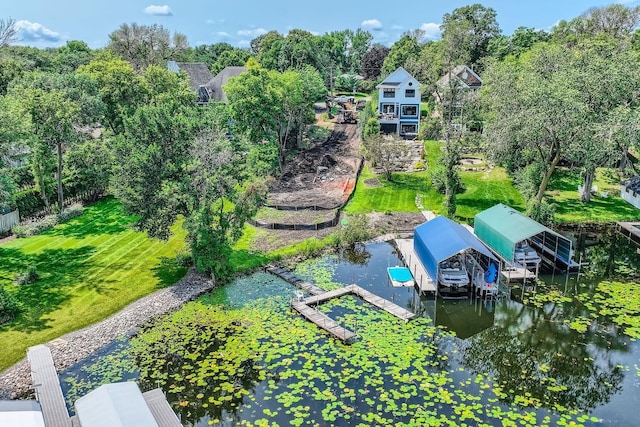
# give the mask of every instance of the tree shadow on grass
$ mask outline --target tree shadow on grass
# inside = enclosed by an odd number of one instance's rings
[[[636,219],[640,216],[640,212],[633,206],[622,199],[611,197],[604,198],[600,197],[592,197],[588,204],[583,203],[577,198],[574,200],[566,200],[561,203],[556,204],[556,214],[571,216],[576,212],[588,212],[589,219],[601,222],[603,219],[612,218],[612,214],[615,213],[615,218],[622,219]]]
[[[155,277],[159,278],[158,288],[164,288],[175,284],[183,278],[187,272],[188,268],[180,264],[176,258],[161,257],[159,265],[151,269]]]
[[[85,208],[83,215],[72,219],[61,225],[47,232],[48,235],[81,238],[87,237],[92,235],[113,234],[120,233],[131,229],[131,225],[135,218],[124,214],[121,203],[112,197],[108,197]]]
[[[31,265],[35,267],[40,277],[33,283],[16,287],[13,293],[19,305],[21,312],[14,321],[0,329],[0,331],[12,330],[23,331],[39,331],[48,328],[46,315],[58,309],[72,296],[72,292],[77,291],[76,286],[87,274],[91,268],[91,264],[87,259],[96,250],[91,245],[77,248],[67,249],[48,249],[35,254],[25,254],[17,249],[0,247],[0,270],[8,273],[9,279],[0,279],[0,284],[5,285],[11,284],[14,275],[22,273]]]
[[[517,206],[519,202],[511,198],[507,199],[489,198],[463,198],[457,197],[456,202],[459,212],[461,207],[465,207],[469,210],[474,211],[481,212],[494,206],[501,203],[510,206]],[[470,217],[459,215],[455,216],[463,222],[473,223],[475,215]]]

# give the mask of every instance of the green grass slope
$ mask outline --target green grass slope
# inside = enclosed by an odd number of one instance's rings
[[[41,235],[11,241],[0,246],[0,284],[18,300],[23,312],[11,323],[0,328],[0,370],[3,370],[26,355],[27,348],[102,320],[134,301],[158,289],[176,283],[185,273],[187,269],[177,266],[173,260],[178,250],[184,246],[185,233],[178,223],[173,229],[174,235],[168,242],[152,240],[143,233],[133,231],[129,226],[133,219],[124,215],[120,203],[110,197],[86,208],[84,214]],[[14,277],[30,265],[34,265],[41,277],[33,284],[19,286],[14,284]]]

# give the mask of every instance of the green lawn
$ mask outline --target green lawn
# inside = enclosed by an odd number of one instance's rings
[[[348,214],[378,212],[419,212],[414,200],[417,194],[421,194],[423,207],[438,214],[442,213],[444,196],[438,193],[432,188],[430,178],[430,170],[436,165],[441,151],[439,141],[426,141],[425,146],[428,170],[424,172],[410,173],[394,173],[392,182],[386,181],[382,175],[375,175],[365,166],[358,182],[353,197],[344,210]],[[496,168],[489,172],[460,172],[466,190],[457,197],[457,212],[458,220],[465,222],[471,222],[474,215],[498,203],[504,203],[518,209],[524,209],[525,202],[520,193],[513,185],[511,180],[502,168]],[[376,177],[382,186],[376,187],[367,187],[366,180]]]
[[[45,342],[104,319],[134,301],[158,289],[176,283],[185,273],[187,269],[177,266],[173,260],[178,250],[184,246],[185,233],[179,225],[174,226],[174,236],[167,242],[149,239],[144,233],[136,232],[129,228],[132,218],[123,215],[120,203],[112,198],[108,198],[85,208],[84,214],[41,235],[11,241],[0,246],[0,284],[17,299],[23,311],[13,322],[0,328],[0,371],[24,357],[29,346]],[[13,284],[14,275],[25,270],[28,265],[34,265],[41,277],[33,284],[20,286]]]
[[[441,204],[442,196],[435,192],[431,187],[428,172],[404,173],[393,173],[393,181],[389,182],[385,180],[383,175],[376,175],[365,166],[357,183],[353,197],[344,209],[347,214],[378,212],[420,212],[415,203],[415,198],[418,193],[422,194],[424,207]],[[369,188],[365,181],[372,178],[377,178],[381,186]]]
[[[549,201],[556,205],[556,221],[561,222],[575,223],[580,222],[608,222],[636,220],[640,220],[640,211],[620,197],[620,189],[619,178],[607,176],[605,168],[597,169],[596,179],[594,185],[598,187],[598,191],[592,197],[590,203],[586,204],[581,202],[577,189],[582,183],[580,173],[561,168],[554,172],[546,196]],[[608,194],[603,198],[603,192]]]

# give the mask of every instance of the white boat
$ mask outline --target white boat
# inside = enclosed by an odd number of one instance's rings
[[[537,252],[531,247],[527,241],[523,241],[517,243],[515,247],[514,256],[514,260],[519,263],[524,265],[531,264],[539,264],[541,261],[541,259]]]
[[[457,257],[455,257],[441,262],[438,271],[438,281],[442,286],[454,288],[469,286],[469,277],[463,262]]]

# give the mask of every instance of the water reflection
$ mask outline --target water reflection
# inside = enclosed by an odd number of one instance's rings
[[[504,403],[512,404],[520,396],[527,395],[533,405],[553,408],[559,406],[587,411],[608,402],[613,394],[620,391],[624,373],[620,366],[612,360],[612,354],[602,344],[625,349],[625,338],[616,334],[607,334],[607,340],[594,340],[569,328],[562,308],[553,303],[540,309],[531,308],[514,301],[503,301],[496,313],[494,327],[471,338],[462,351],[462,364],[471,372],[490,376],[505,390]]]

